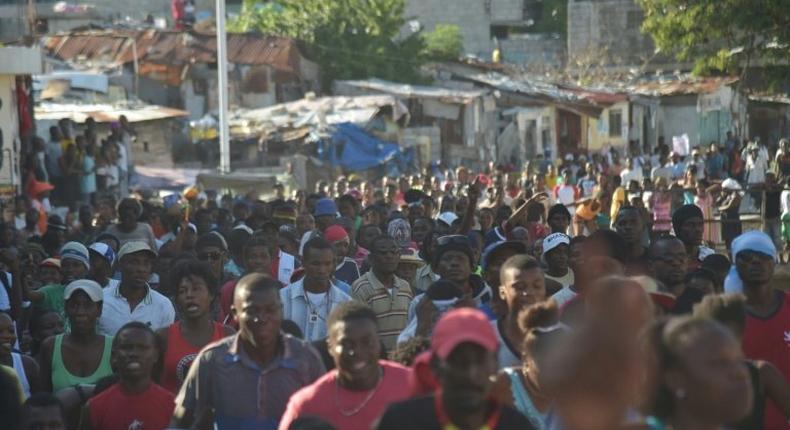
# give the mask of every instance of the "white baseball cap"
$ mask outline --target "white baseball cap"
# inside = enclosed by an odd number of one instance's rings
[[[560,233],[552,233],[544,238],[543,243],[543,254],[547,253],[558,246],[562,244],[570,245],[570,238],[566,234]]]
[[[94,281],[86,279],[80,279],[71,282],[66,287],[64,291],[64,300],[69,300],[75,291],[82,291],[86,293],[93,302],[99,302],[103,300],[103,290],[101,286]]]
[[[444,223],[448,226],[452,226],[455,221],[458,220],[458,217],[455,213],[451,212],[443,212],[436,218],[440,221]]]

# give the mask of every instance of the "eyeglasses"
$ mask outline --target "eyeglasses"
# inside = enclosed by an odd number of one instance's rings
[[[437,238],[437,243],[439,246],[443,246],[451,244],[458,245],[471,246],[471,243],[468,237],[463,235],[449,235],[445,236]]]
[[[197,255],[198,259],[202,261],[217,261],[221,259],[223,255],[221,252],[210,252],[208,253],[201,253]]]

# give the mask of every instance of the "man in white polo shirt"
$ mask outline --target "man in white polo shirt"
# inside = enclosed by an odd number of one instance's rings
[[[118,254],[118,259],[122,277],[119,286],[104,288],[104,303],[99,325],[99,332],[113,337],[124,324],[133,321],[138,321],[146,324],[154,330],[169,326],[174,321],[175,315],[174,307],[169,299],[149,287],[148,282],[151,275],[153,262],[157,255],[146,242],[132,241],[123,245]]]

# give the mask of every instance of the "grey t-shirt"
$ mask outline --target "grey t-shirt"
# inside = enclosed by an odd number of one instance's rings
[[[149,224],[139,222],[133,231],[127,233],[120,230],[117,223],[110,225],[106,230],[106,232],[118,238],[121,248],[126,242],[139,241],[148,243],[152,250],[156,250],[157,248],[155,236]]]

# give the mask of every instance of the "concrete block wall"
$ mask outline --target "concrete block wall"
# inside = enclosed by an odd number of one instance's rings
[[[514,64],[530,66],[560,67],[564,64],[565,50],[565,42],[562,38],[549,35],[537,34],[523,35],[500,41],[503,61]]]
[[[459,26],[463,37],[464,49],[467,54],[479,55],[485,58],[490,58],[491,47],[490,24],[490,18],[485,9],[484,1],[480,0],[407,0],[404,17],[408,20],[415,19],[422,23],[425,31],[433,31],[437,24],[451,24]]]
[[[589,54],[591,50],[598,50],[605,46],[608,50],[609,61],[615,64],[637,64],[644,58],[651,56],[654,49],[654,45],[649,35],[642,33],[640,28],[643,20],[643,14],[641,8],[632,0],[606,0],[602,1],[569,1],[568,18],[568,57],[572,58]]]
[[[524,6],[524,0],[491,0],[491,22],[508,22],[521,21],[523,20]]]

